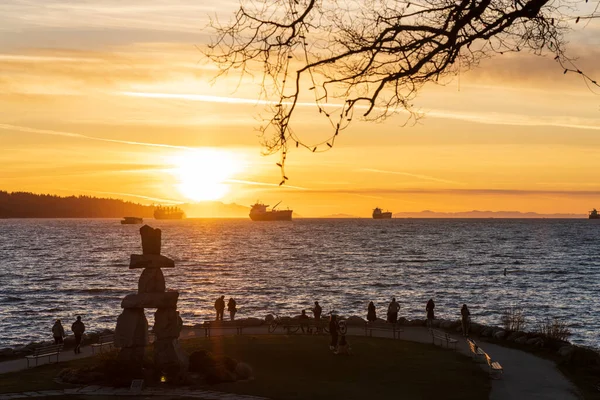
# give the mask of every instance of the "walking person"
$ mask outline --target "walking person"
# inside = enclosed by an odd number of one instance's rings
[[[236,301],[232,298],[230,298],[227,305],[227,308],[230,314],[230,318],[232,322],[233,321],[236,313],[237,311],[236,305]]]
[[[330,345],[330,350],[335,351],[337,350],[338,340],[337,318],[335,314],[331,314],[329,324],[329,328],[331,340]]]
[[[81,349],[80,349],[82,342],[83,333],[85,332],[85,326],[83,322],[81,320],[81,316],[77,316],[76,320],[72,325],[71,329],[74,334],[75,340],[75,347],[74,351],[76,355],[77,354],[81,353]]]
[[[52,331],[55,344],[64,344],[63,340],[65,336],[65,332],[60,319],[57,319],[54,324],[52,328]]]
[[[376,309],[374,303],[371,301],[368,306],[367,319],[368,322],[372,322],[376,321],[377,317],[376,314]]]
[[[470,312],[466,304],[463,304],[463,305],[460,312],[461,312],[461,323],[463,336],[468,337],[470,325]]]
[[[216,312],[216,321],[222,321],[225,307],[225,302],[224,300],[225,296],[221,296],[216,300],[214,305]]]
[[[433,321],[435,319],[434,315],[434,311],[435,305],[433,299],[430,298],[426,305],[427,321],[427,327],[431,329]]]
[[[394,297],[390,303],[388,307],[387,317],[387,321],[390,323],[396,323],[398,318],[398,313],[400,309],[400,305],[399,304]]]

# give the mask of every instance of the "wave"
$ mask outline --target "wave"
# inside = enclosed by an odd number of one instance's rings
[[[13,303],[25,301],[25,299],[19,297],[13,296],[9,296],[0,299],[0,303]]]

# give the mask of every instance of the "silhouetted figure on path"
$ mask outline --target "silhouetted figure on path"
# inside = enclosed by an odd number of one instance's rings
[[[334,350],[334,352],[337,348],[338,340],[337,319],[336,315],[331,314],[333,315],[330,316],[329,327],[330,335],[331,339],[330,346],[330,350]]]
[[[400,307],[399,303],[397,303],[395,298],[393,298],[391,303],[389,304],[387,314],[387,321],[390,323],[396,323],[398,318],[398,313],[400,309]]]
[[[224,300],[225,296],[221,296],[216,300],[214,305],[216,312],[216,321],[222,321],[225,308],[225,302]]]
[[[351,349],[349,343],[346,339],[346,335],[341,335],[339,342],[339,344],[336,351],[336,354],[341,355],[350,355],[351,353]]]
[[[77,354],[81,353],[80,346],[81,348],[83,334],[85,331],[85,326],[83,322],[81,320],[81,316],[77,316],[77,320],[73,323],[71,329],[74,334],[75,340],[75,346],[74,353]]]
[[[63,339],[65,336],[65,332],[60,319],[57,319],[52,328],[52,331],[55,344],[63,344]]]
[[[462,328],[463,336],[468,337],[470,324],[470,312],[466,304],[463,304],[462,308],[461,309],[461,324]]]
[[[305,327],[309,330],[308,328],[309,318],[305,310],[302,310],[301,314],[299,317],[299,319],[300,327],[303,333],[305,333]]]
[[[376,321],[377,318],[376,313],[376,309],[374,303],[371,301],[368,306],[367,319],[367,321],[372,322]]]
[[[232,298],[230,298],[227,305],[227,308],[230,313],[230,317],[231,321],[233,321],[236,313],[237,311],[236,305],[237,305],[235,300]]]
[[[432,323],[435,318],[434,314],[434,310],[435,306],[434,301],[430,298],[426,305],[427,321],[427,326],[430,327],[432,326]]]
[[[319,333],[322,331],[321,324],[322,307],[320,306],[318,301],[315,301],[315,305],[313,309],[312,310],[315,321],[316,329],[317,333]]]

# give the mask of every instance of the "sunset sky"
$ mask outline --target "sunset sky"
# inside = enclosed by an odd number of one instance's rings
[[[332,150],[316,154],[298,148],[289,152],[287,163],[288,186],[279,187],[278,155],[264,157],[257,132],[264,106],[257,103],[258,82],[246,82],[237,89],[239,77],[231,76],[212,83],[217,70],[198,51],[209,42],[208,15],[216,15],[225,21],[238,5],[236,0],[213,1],[151,0],[117,1],[3,0],[0,9],[0,190],[70,195],[79,194],[120,198],[144,203],[216,200],[248,206],[258,199],[272,205],[280,201],[306,218],[341,213],[367,217],[375,205],[395,212],[430,210],[449,212],[473,210],[508,210],[582,214],[600,205],[600,89],[590,90],[576,74],[565,74],[553,60],[518,52],[484,61],[478,69],[464,72],[445,86],[428,85],[414,102],[425,116],[417,125],[403,127],[403,114],[379,124],[358,122],[342,133]],[[587,73],[600,81],[600,20],[575,25],[568,50]],[[301,107],[295,130],[309,142],[323,140],[330,134],[312,106]]]

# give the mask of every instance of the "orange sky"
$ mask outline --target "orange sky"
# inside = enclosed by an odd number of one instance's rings
[[[479,69],[465,73],[445,86],[428,85],[415,102],[425,116],[416,126],[402,127],[402,114],[379,124],[357,122],[341,134],[332,151],[315,154],[300,149],[290,151],[286,172],[290,179],[287,187],[279,188],[278,156],[263,157],[256,131],[263,106],[256,104],[258,85],[247,81],[239,89],[235,75],[211,84],[216,71],[195,48],[208,42],[207,12],[226,17],[238,2],[231,0],[212,7],[201,1],[128,1],[126,8],[116,1],[94,1],[77,4],[56,0],[22,2],[11,0],[0,3],[0,190],[61,194],[83,194],[115,197],[143,202],[204,200],[213,199],[247,205],[259,199],[271,205],[279,201],[306,217],[343,213],[367,217],[375,205],[394,211],[422,211],[509,210],[580,214],[600,205],[600,96],[591,92],[577,76],[564,75],[552,59],[523,54],[507,55],[483,62]],[[595,21],[571,36],[571,50],[588,73],[600,78],[600,21]],[[324,140],[330,133],[312,106],[299,108],[295,129],[307,142]]]

